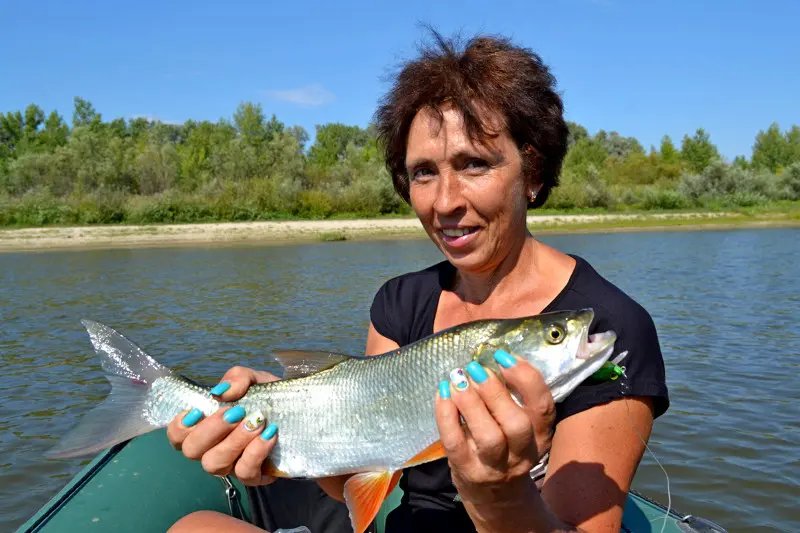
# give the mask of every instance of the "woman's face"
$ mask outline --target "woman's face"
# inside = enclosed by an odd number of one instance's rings
[[[505,132],[486,145],[473,144],[464,127],[461,114],[451,106],[443,109],[444,119],[440,127],[435,114],[430,110],[421,110],[412,122],[407,142],[406,167],[408,173],[411,204],[429,236],[453,265],[461,271],[470,272],[490,271],[504,259],[512,248],[516,248],[525,240],[528,185],[523,177],[520,153],[511,137]]]

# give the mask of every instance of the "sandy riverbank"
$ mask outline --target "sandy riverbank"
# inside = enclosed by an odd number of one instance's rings
[[[209,245],[223,243],[278,243],[290,241],[324,241],[393,238],[424,237],[424,232],[417,218],[386,218],[380,219],[225,223],[121,226],[54,227],[0,230],[0,251],[167,246],[184,245]],[[532,232],[591,231],[641,231],[648,230],[770,226],[783,225],[800,226],[800,221],[780,213],[768,213],[757,216],[746,216],[735,213],[661,213],[528,216],[528,222]]]

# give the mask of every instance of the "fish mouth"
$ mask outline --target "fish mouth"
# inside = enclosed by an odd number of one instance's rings
[[[584,331],[577,354],[577,359],[588,359],[597,354],[613,348],[615,342],[617,337],[615,332],[611,330],[599,333],[588,335],[588,329]]]

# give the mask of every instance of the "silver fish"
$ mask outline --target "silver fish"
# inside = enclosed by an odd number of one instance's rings
[[[528,361],[541,373],[557,403],[602,366],[612,354],[617,335],[612,331],[588,335],[595,312],[586,309],[548,313],[520,318],[481,320],[455,326],[396,350],[377,356],[369,357],[314,351],[281,351],[274,354],[285,370],[283,380],[252,386],[238,402],[248,413],[258,410],[278,426],[278,440],[270,456],[270,473],[285,478],[315,478],[354,473],[345,486],[345,496],[355,533],[361,533],[371,523],[381,503],[396,484],[403,469],[444,457],[434,416],[434,398],[440,382],[447,379],[451,371],[476,361],[499,374],[493,355],[499,348]],[[168,369],[144,353],[139,347],[112,329],[96,322],[83,320],[112,388],[107,399],[92,411],[47,454],[51,457],[73,457],[92,453],[169,424],[181,411],[197,407],[207,416],[229,404],[217,401],[206,388]]]

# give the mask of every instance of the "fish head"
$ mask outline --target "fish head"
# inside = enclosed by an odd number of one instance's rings
[[[616,336],[615,331],[607,331],[590,335],[589,332],[595,315],[592,309],[551,312],[507,321],[496,332],[492,344],[497,347],[502,347],[516,356],[524,359],[536,368],[556,396],[571,392],[581,382],[596,372],[613,353]]]

